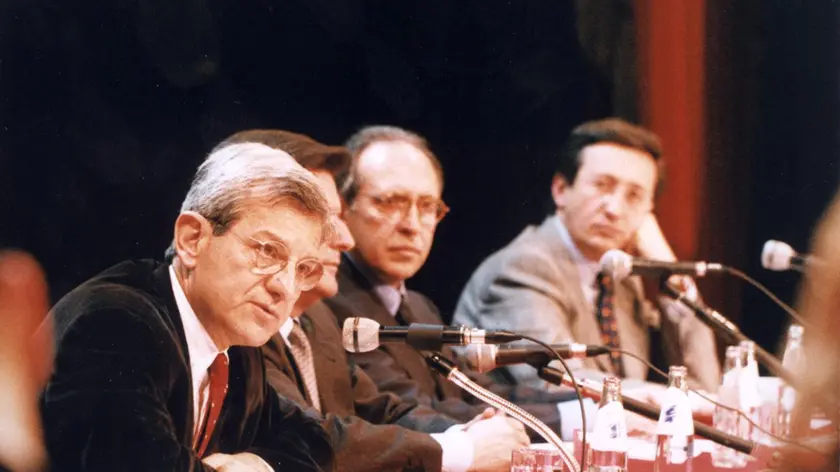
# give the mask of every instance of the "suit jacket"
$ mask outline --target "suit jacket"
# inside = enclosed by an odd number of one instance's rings
[[[404,399],[416,401],[462,421],[467,421],[483,411],[487,406],[431,370],[420,352],[405,344],[384,344],[372,352],[350,354],[354,361],[365,370],[381,390],[392,392]],[[358,316],[370,318],[385,326],[398,326],[399,322],[387,310],[369,282],[359,270],[344,256],[339,271],[339,294],[325,302],[332,310],[340,326],[346,318]],[[554,430],[559,431],[560,421],[557,403],[575,398],[573,391],[550,392],[523,386],[504,385],[493,381],[490,377],[470,370],[459,361],[451,349],[444,348],[442,354],[458,363],[462,370],[481,386],[488,389],[527,410]],[[401,313],[405,323],[443,324],[440,314],[432,302],[417,292],[408,291]]]
[[[192,449],[195,418],[189,357],[184,330],[173,294],[167,266],[148,260],[121,263],[94,277],[62,298],[53,310],[56,340],[55,370],[41,398],[46,444],[54,470],[153,471],[212,471],[202,463]],[[278,472],[289,470],[331,470],[332,452],[327,435],[316,419],[306,414],[292,402],[276,395],[266,381],[262,355],[257,348],[231,347],[229,351],[229,389],[206,454],[250,452],[259,456]]]
[[[506,329],[531,335],[549,343],[575,342],[602,345],[601,334],[594,307],[584,297],[578,270],[560,234],[555,217],[549,217],[539,227],[529,226],[507,246],[490,256],[478,267],[465,287],[455,310],[454,322],[487,329]],[[662,329],[666,358],[671,365],[686,365],[693,382],[711,391],[716,390],[720,377],[713,332],[689,312],[670,300],[660,300],[662,316],[644,297],[642,285],[638,277],[629,277],[616,285],[613,306],[622,348],[645,359],[649,359],[649,329]],[[542,383],[530,366],[506,367],[506,374],[519,382],[534,385]],[[632,357],[622,355],[626,378],[645,380],[649,367]],[[576,367],[615,374],[607,355],[574,362]]]
[[[453,419],[439,414],[432,409],[402,400],[393,394],[380,392],[363,370],[349,360],[342,346],[342,336],[336,324],[334,316],[323,303],[316,303],[301,316],[301,325],[311,344],[323,419],[322,424],[329,433],[336,451],[338,470],[348,472],[406,470],[441,471],[442,450],[438,442],[426,433],[439,433],[458,423]],[[307,393],[293,359],[281,335],[277,333],[262,349],[267,361],[266,368],[269,382],[279,394],[299,403],[303,407],[312,407],[312,402]]]

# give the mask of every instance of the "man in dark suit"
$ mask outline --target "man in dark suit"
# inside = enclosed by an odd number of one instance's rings
[[[354,241],[341,217],[341,203],[334,176],[347,170],[352,159],[346,148],[325,145],[303,135],[280,130],[247,130],[228,138],[225,143],[258,142],[287,152],[314,174],[330,205],[334,231],[332,241],[321,248],[321,259],[326,271],[315,288],[302,294],[292,310],[292,317],[262,349],[267,362],[268,380],[278,393],[318,412],[323,418],[322,423],[330,434],[336,451],[338,469],[347,472],[394,470],[438,471],[445,470],[508,470],[512,449],[528,443],[522,424],[502,417],[494,417],[492,409],[463,431],[458,421],[416,403],[402,400],[394,394],[380,392],[363,370],[348,360],[334,314],[319,300],[337,293],[336,273],[341,252],[352,249]]]
[[[257,144],[239,144],[214,151],[199,168],[175,224],[171,265],[148,260],[123,262],[92,278],[66,295],[53,309],[57,346],[54,372],[42,395],[41,404],[48,455],[55,470],[120,470],[129,471],[240,470],[273,471],[330,469],[333,455],[326,433],[316,420],[289,401],[278,397],[266,382],[263,358],[258,348],[283,324],[300,293],[316,284],[323,270],[317,256],[324,237],[329,233],[327,204],[313,177],[285,153]]]
[[[448,210],[442,200],[443,174],[442,167],[422,137],[399,128],[380,126],[362,129],[347,144],[354,156],[354,161],[343,188],[346,206],[345,219],[357,244],[353,250],[345,253],[340,267],[338,295],[325,301],[335,314],[340,325],[348,317],[360,316],[370,318],[387,327],[415,323],[442,324],[440,314],[432,302],[420,294],[406,289],[405,282],[419,270],[428,256],[436,227]],[[393,392],[405,399],[414,400],[461,420],[467,420],[482,408],[478,401],[430,370],[421,354],[406,345],[388,344],[368,353],[354,354],[353,358],[376,383],[381,390]],[[526,387],[513,387],[495,383],[489,377],[464,369],[479,383],[525,408],[555,430],[560,428],[559,402],[578,408],[571,390],[557,392],[541,391]],[[443,349],[444,356],[454,357],[451,349]]]

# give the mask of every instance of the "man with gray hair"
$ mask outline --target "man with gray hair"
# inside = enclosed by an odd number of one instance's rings
[[[54,308],[56,366],[40,401],[50,462],[62,470],[184,471],[235,470],[328,470],[334,456],[327,435],[317,421],[271,390],[265,378],[264,363],[258,348],[280,329],[301,292],[315,286],[324,271],[317,257],[329,226],[327,204],[313,177],[285,153],[259,144],[237,144],[215,150],[199,168],[174,225],[173,257],[170,265],[148,260],[124,262],[104,271],[67,294]]]

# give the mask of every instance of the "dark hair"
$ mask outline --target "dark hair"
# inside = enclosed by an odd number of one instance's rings
[[[600,143],[610,143],[632,148],[649,154],[656,163],[658,168],[657,179],[657,192],[661,186],[664,176],[664,167],[661,159],[662,151],[660,140],[656,134],[642,127],[627,122],[619,118],[609,118],[600,120],[587,122],[580,125],[572,131],[555,169],[555,173],[564,177],[570,185],[574,183],[581,165],[581,151],[588,146]]]
[[[341,192],[346,204],[352,203],[358,193],[360,185],[357,169],[358,158],[365,149],[376,142],[403,142],[413,146],[427,156],[433,167],[443,189],[444,178],[442,165],[430,148],[426,139],[416,133],[394,126],[377,125],[364,127],[349,138],[345,145],[352,155],[352,161],[348,173],[342,179]]]
[[[352,158],[348,149],[341,146],[331,146],[321,143],[306,135],[283,130],[263,129],[252,129],[238,132],[230,136],[214,148],[219,149],[232,144],[250,142],[262,144],[288,153],[303,167],[311,171],[316,170],[324,170],[335,176],[345,173],[350,167]]]

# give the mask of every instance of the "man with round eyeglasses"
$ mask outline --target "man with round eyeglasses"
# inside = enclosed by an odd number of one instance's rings
[[[342,187],[345,203],[344,218],[357,246],[344,253],[339,273],[339,294],[324,301],[332,310],[340,325],[347,317],[370,317],[385,327],[415,323],[442,324],[441,316],[435,305],[420,293],[407,289],[406,283],[424,264],[431,248],[436,228],[450,209],[442,200],[443,169],[423,138],[409,131],[389,126],[375,126],[362,129],[347,142],[354,159]],[[376,383],[380,389],[392,392],[405,399],[419,402],[462,421],[468,421],[485,407],[480,402],[429,369],[422,355],[407,345],[388,344],[368,353],[352,355],[353,359]],[[572,400],[573,392],[545,392],[526,387],[511,387],[494,383],[488,376],[469,372],[479,383],[523,407],[555,429],[559,428],[560,419],[556,403]],[[458,360],[450,349],[443,348],[443,355]]]
[[[315,286],[324,270],[316,255],[331,232],[327,203],[312,174],[300,167],[288,154],[257,144],[238,144],[214,150],[199,167],[174,225],[174,236],[164,264],[151,260],[126,261],[104,271],[65,295],[53,309],[56,345],[55,369],[40,399],[49,460],[60,470],[189,471],[232,471],[329,470],[333,459],[332,445],[321,425],[292,402],[275,394],[267,382],[260,348],[284,323],[301,292]]]

